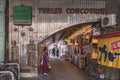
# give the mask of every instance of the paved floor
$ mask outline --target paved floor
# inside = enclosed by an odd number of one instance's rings
[[[58,58],[54,59],[51,59],[51,64],[52,68],[50,73],[48,74],[50,75],[45,76],[41,74],[40,73],[39,77],[30,78],[22,79],[20,80],[88,80],[85,78],[84,71],[79,69],[72,64],[68,61],[66,61],[62,59],[56,59]]]

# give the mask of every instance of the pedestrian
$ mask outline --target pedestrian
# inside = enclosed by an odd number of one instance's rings
[[[41,62],[42,68],[42,72],[44,75],[48,75],[49,71],[50,71],[49,66],[50,66],[48,54],[47,50],[46,49],[43,53],[43,54]]]
[[[58,47],[56,53],[57,51],[57,57],[59,57],[59,50]]]
[[[52,50],[52,54],[54,58],[55,56],[55,46]]]

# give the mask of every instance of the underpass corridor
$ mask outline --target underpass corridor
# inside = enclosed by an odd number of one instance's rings
[[[51,61],[51,65],[52,67],[50,73],[46,76],[42,74],[41,75],[40,73],[38,77],[26,78],[20,80],[87,80],[84,74],[84,70],[81,70],[79,69],[74,65],[70,63],[72,62],[68,61],[67,61],[62,58],[51,58],[50,63]]]

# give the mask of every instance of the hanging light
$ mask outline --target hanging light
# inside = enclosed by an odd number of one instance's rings
[[[75,45],[78,45],[77,41],[75,39]]]

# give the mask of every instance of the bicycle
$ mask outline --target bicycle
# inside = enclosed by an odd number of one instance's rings
[[[88,65],[85,70],[85,73],[88,80],[106,80],[104,78],[104,74],[98,71],[98,67],[99,69],[98,65]]]

